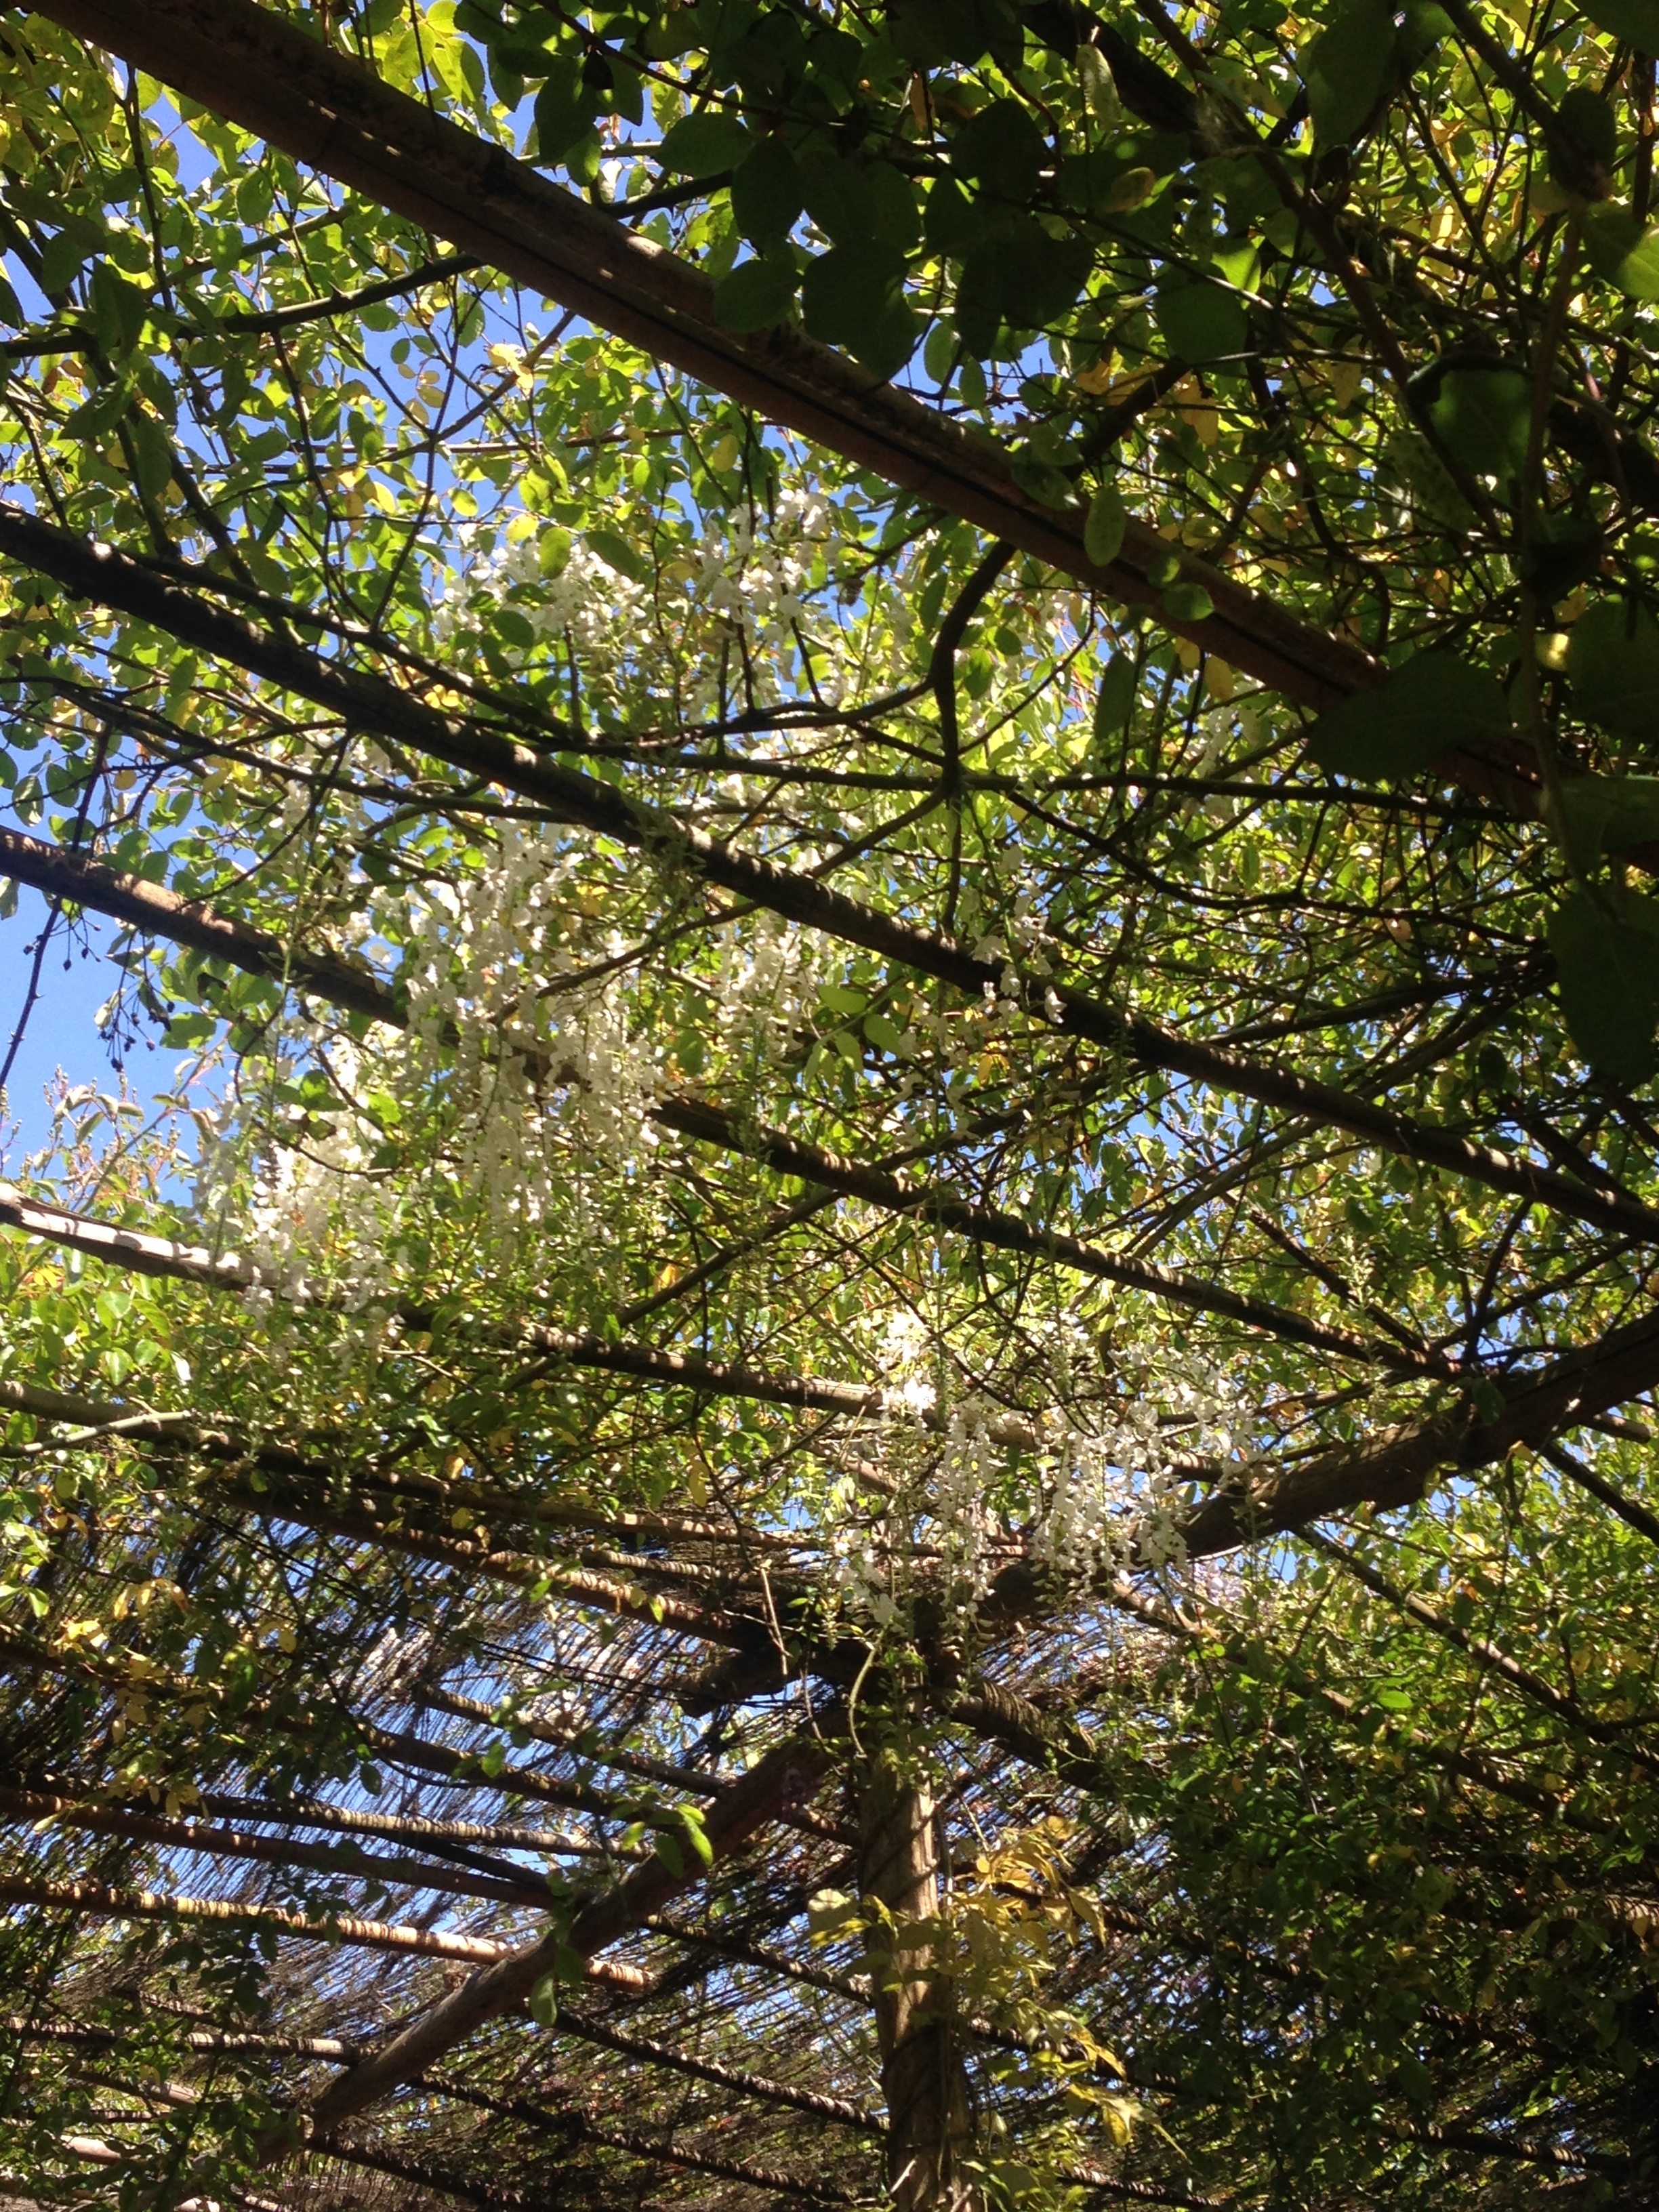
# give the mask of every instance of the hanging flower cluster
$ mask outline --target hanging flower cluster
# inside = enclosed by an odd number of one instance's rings
[[[1129,1570],[1182,1570],[1187,1559],[1182,1528],[1193,1463],[1232,1463],[1249,1450],[1246,1407],[1219,1372],[1190,1347],[1147,1361],[1135,1395],[1109,1404],[1094,1398],[1086,1416],[1063,1405],[1037,1423],[1039,1448],[1017,1473],[998,1431],[1000,1411],[976,1393],[950,1404],[937,1435],[876,1532],[855,1511],[855,1486],[843,1481],[830,1492],[826,1546],[829,1582],[851,1614],[884,1630],[902,1619],[905,1601],[925,1583],[967,1632],[1000,1568],[1017,1555],[1042,1566],[1058,1587],[1080,1593],[1106,1585]],[[912,1378],[887,1395],[898,1444],[933,1413],[933,1390],[915,1372],[927,1335],[908,1313],[894,1317],[886,1334]]]
[[[830,963],[824,946],[795,926],[763,914],[744,933],[729,933],[724,939],[719,968],[711,984],[708,1024],[710,1036],[730,1064],[742,1056],[759,1070],[779,1060],[794,1045],[815,1011]]]
[[[196,1202],[201,1217],[232,1218],[263,1285],[302,1301],[322,1279],[346,1304],[381,1294],[400,1255],[429,1248],[432,1212],[443,1187],[465,1195],[472,1267],[483,1275],[519,1260],[529,1239],[550,1269],[559,1252],[605,1250],[608,1211],[649,1201],[639,1178],[658,1141],[651,1112],[691,1051],[726,1096],[764,1080],[808,1031],[825,970],[824,947],[795,927],[763,914],[724,933],[714,965],[665,987],[641,945],[616,926],[611,884],[595,882],[593,855],[553,829],[507,823],[477,865],[404,890],[372,893],[356,936],[401,946],[398,978],[409,1016],[402,1035],[379,1030],[362,1045],[292,1009],[262,1063],[246,1062],[236,1093],[204,1119]],[[659,1020],[665,988],[686,1029]],[[245,1200],[233,1198],[239,1177],[252,1176]]]
[[[1029,1532],[1031,1552],[1064,1583],[1083,1584],[1108,1579],[1130,1567],[1179,1569],[1187,1564],[1182,1527],[1188,1471],[1194,1459],[1225,1465],[1249,1449],[1244,1407],[1216,1370],[1191,1348],[1163,1354],[1155,1370],[1146,1374],[1139,1394],[1122,1402],[1114,1419],[1083,1427],[1065,1416],[1054,1422],[1047,1451],[1045,1500]]]
[[[447,646],[468,618],[503,600],[514,586],[526,587],[522,612],[534,639],[565,644],[584,656],[622,657],[649,602],[646,589],[580,539],[571,541],[568,532],[511,526],[485,550],[482,527],[472,524],[460,532],[464,552],[471,556],[457,586],[445,596],[432,617],[436,641]],[[509,661],[521,665],[529,653],[526,645],[508,640],[503,649]]]
[[[450,1098],[452,1157],[483,1194],[497,1225],[538,1224],[546,1215],[546,1134],[562,1121],[577,1121],[589,1148],[617,1165],[630,1164],[653,1143],[647,1109],[663,1085],[659,1054],[631,1018],[630,946],[615,928],[593,935],[575,927],[572,891],[582,860],[553,831],[505,826],[490,864],[410,900],[406,982],[417,1085],[441,1083]]]
[[[833,508],[817,493],[793,487],[781,495],[770,527],[763,532],[752,507],[731,515],[726,532],[708,532],[695,551],[674,564],[694,599],[742,637],[758,680],[758,703],[774,703],[797,678],[802,626],[811,611],[805,595],[817,566],[825,572],[833,565],[840,544]],[[833,704],[839,701],[844,683],[839,656],[831,656],[819,684],[820,693]]]
[[[789,695],[800,678],[803,652],[812,660],[821,696],[838,700],[844,681],[833,637],[809,633],[814,592],[831,577],[842,541],[835,509],[819,493],[793,487],[781,494],[769,520],[752,507],[737,509],[669,552],[659,578],[672,606],[670,632],[657,623],[657,587],[638,570],[617,566],[622,550],[613,533],[598,530],[584,538],[520,512],[501,526],[473,521],[457,531],[462,561],[431,617],[434,643],[447,647],[479,623],[506,630],[497,647],[510,666],[523,667],[548,646],[574,657],[589,683],[635,668],[659,689],[661,651],[671,653],[682,690],[696,714],[714,711],[734,643],[757,703],[771,704]]]

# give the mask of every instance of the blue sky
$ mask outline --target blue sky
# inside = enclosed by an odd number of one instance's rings
[[[94,1012],[111,994],[118,971],[96,951],[85,960],[60,930],[49,947],[41,973],[40,992],[8,1087],[10,1121],[20,1126],[8,1147],[5,1171],[15,1175],[23,1152],[41,1144],[52,1125],[45,1093],[60,1068],[71,1084],[90,1082],[108,1090],[114,1080],[107,1052],[95,1029]],[[15,915],[0,922],[0,1061],[3,1059],[24,1004],[33,961],[28,951],[46,919],[46,902],[36,891],[22,889]],[[147,1103],[157,1083],[149,1072],[162,1062],[142,1048],[129,1056],[128,1069],[137,1093]],[[89,925],[89,939],[95,948],[111,944],[113,925]],[[159,1079],[165,1082],[173,1065],[169,1059]]]

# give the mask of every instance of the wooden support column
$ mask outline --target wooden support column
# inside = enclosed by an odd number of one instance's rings
[[[968,2087],[950,1988],[937,1974],[925,1928],[939,1916],[937,1825],[931,1795],[906,1778],[890,1753],[872,1758],[860,1777],[859,1881],[861,1903],[885,1909],[869,1917],[866,1942],[875,2008],[888,2118],[887,2162],[890,2197],[899,2212],[975,2212],[978,2199],[966,2166],[973,2134]]]

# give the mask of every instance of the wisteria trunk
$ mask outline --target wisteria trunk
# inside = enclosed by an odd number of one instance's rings
[[[938,1918],[939,1899],[937,1825],[931,1796],[905,1780],[889,1756],[872,1759],[860,1779],[860,1887],[865,1906],[878,1903],[891,1916],[891,1929],[872,1915],[866,1936],[888,2114],[887,2162],[890,2197],[900,2212],[976,2212],[977,2198],[968,2162],[972,2145],[971,2109],[950,1989],[936,1974],[926,1926]]]

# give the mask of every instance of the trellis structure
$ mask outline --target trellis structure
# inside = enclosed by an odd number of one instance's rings
[[[0,871],[67,921],[122,930],[112,1036],[204,1056],[173,1101],[200,1153],[188,1218],[175,1138],[131,1135],[125,1098],[61,1100],[61,1145],[7,1191],[6,1986],[0,2180],[53,2204],[838,2205],[1644,2203],[1654,2190],[1652,1498],[1655,908],[1639,885],[1659,824],[1643,761],[1659,640],[1648,605],[1651,22],[1635,0],[1560,21],[1346,6],[1319,25],[1041,8],[280,10],[245,0],[58,0],[0,23],[11,102],[0,226],[25,293],[6,353],[15,484],[0,508],[17,805],[53,834],[0,829]]]

